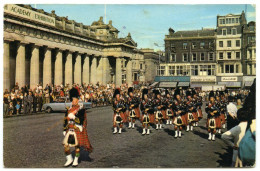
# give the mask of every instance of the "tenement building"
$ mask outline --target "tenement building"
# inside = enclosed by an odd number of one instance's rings
[[[243,79],[242,63],[242,56],[241,58],[242,50],[242,31],[243,25],[246,25],[246,21],[244,11],[241,15],[237,15],[229,14],[225,16],[217,16],[217,40],[216,49],[218,66],[217,79],[218,84],[222,84],[228,87],[241,87]]]
[[[134,80],[140,79],[145,80],[144,71],[144,60],[141,53],[136,49],[137,43],[132,39],[130,34],[124,38],[118,38],[118,30],[114,28],[111,20],[108,24],[104,24],[102,17],[90,25],[85,25],[64,17],[57,16],[54,11],[48,13],[40,9],[33,8],[29,5],[14,5],[8,4],[4,6],[4,89],[9,89],[13,87],[17,81],[20,86],[29,85],[33,89],[37,84],[42,83],[43,85],[50,84],[58,85],[63,84],[69,84],[70,86],[74,83],[80,84],[87,83],[85,84],[99,82],[104,85],[109,82],[113,82],[118,86],[125,82],[131,85]],[[141,67],[141,73],[133,73],[133,61]]]
[[[208,29],[185,31],[180,31],[176,32],[172,29],[169,29],[169,35],[165,35],[165,48],[167,64],[161,64],[160,70],[166,70],[159,72],[160,76],[172,76],[170,77],[159,77],[162,79],[159,81],[169,81],[173,82],[171,87],[175,87],[178,83],[178,86],[185,87],[197,87],[203,84],[208,86],[215,85],[216,81],[216,59],[215,48],[216,34],[214,29]]]
[[[173,29],[169,28],[169,34],[165,36],[165,42],[166,64],[160,64],[155,81],[167,82],[168,87],[182,86],[180,87],[201,87],[206,90],[215,89],[221,89],[226,88],[231,89],[251,86],[252,82],[256,75],[256,69],[255,22],[251,22],[247,23],[244,11],[238,15],[229,14],[224,16],[217,16],[217,29],[208,29],[185,31],[179,31],[175,32]]]

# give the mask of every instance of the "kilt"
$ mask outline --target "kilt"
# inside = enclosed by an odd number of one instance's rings
[[[161,110],[162,115],[163,115],[162,119],[165,119],[169,117],[166,115],[166,110]]]
[[[203,114],[201,109],[199,109],[197,110],[198,114],[198,118],[201,119],[203,118]]]
[[[221,123],[224,124],[226,123],[225,114],[221,113],[220,115]]]
[[[182,117],[183,125],[186,126],[188,125],[188,113],[185,113],[185,114],[180,117]]]
[[[135,108],[134,109],[136,115],[136,119],[139,119],[140,117],[140,111],[139,107]]]
[[[222,125],[221,126],[221,121],[219,117],[215,117],[216,127],[216,129],[221,129]],[[209,127],[209,119],[207,119],[206,126],[208,129]]]
[[[84,127],[81,133],[79,129],[75,129],[76,137],[77,135],[78,144],[80,147],[84,147],[84,149],[90,152],[92,152],[93,148],[90,143],[87,132],[87,129],[85,128]]]
[[[155,114],[149,114],[150,122],[151,123],[155,124]]]
[[[120,115],[123,120],[123,123],[126,123],[127,121],[127,119],[126,112],[120,112]],[[116,113],[114,113],[113,118],[113,122],[115,122],[114,119],[116,115]]]
[[[196,112],[194,112],[192,113],[194,118],[194,122],[198,122],[199,118],[198,120],[198,113]]]

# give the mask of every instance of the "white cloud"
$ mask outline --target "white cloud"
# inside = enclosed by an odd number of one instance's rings
[[[247,12],[247,17],[250,18],[256,18],[256,12]]]

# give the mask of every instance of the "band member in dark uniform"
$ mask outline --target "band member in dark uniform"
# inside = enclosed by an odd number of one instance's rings
[[[83,104],[79,103],[79,97],[80,95],[77,89],[73,88],[72,88],[69,93],[70,93],[70,99],[72,103],[72,105],[67,111],[65,114],[64,121],[64,129],[63,133],[65,137],[63,141],[63,144],[67,160],[64,166],[66,167],[72,165],[74,167],[78,166],[78,159],[80,156],[80,147],[82,147],[89,152],[92,152],[93,149],[89,141],[87,130],[87,116],[86,111],[83,107]],[[70,151],[70,147],[75,147],[75,155],[74,162]]]
[[[168,125],[172,125],[173,123],[173,116],[174,118],[173,114],[174,116],[173,111],[173,100],[171,96],[170,95],[169,91],[166,89],[166,97],[164,103],[165,108],[166,106],[166,117],[167,121],[166,124]]]
[[[217,106],[215,100],[214,93],[212,90],[209,95],[210,102],[209,100],[209,102],[206,106],[205,110],[208,115],[207,116],[207,121],[206,125],[208,129],[209,135],[208,140],[211,140],[215,141],[215,138],[216,130],[221,124],[219,117],[219,110]]]
[[[138,98],[136,97],[134,97],[133,93],[133,89],[131,86],[128,90],[128,106],[129,110],[128,108],[129,114],[129,124],[128,128],[134,128],[135,126],[135,120],[140,118],[140,112],[139,103],[140,105]]]
[[[161,129],[162,129],[163,120],[162,107],[163,107],[161,99],[161,95],[159,91],[160,90],[153,90],[153,91],[155,95],[155,99],[153,100],[153,104],[155,115],[156,126],[156,130]]]
[[[185,121],[185,117],[186,109],[183,104],[183,101],[181,100],[180,91],[178,88],[175,90],[174,97],[174,104],[173,108],[174,116],[174,126],[175,134],[175,138],[180,137],[181,139],[182,134],[181,132],[183,128],[184,125],[185,127],[184,119]]]
[[[119,133],[120,135],[122,132],[123,122],[125,122],[126,121],[125,110],[126,107],[124,99],[121,97],[120,93],[120,89],[115,89],[114,95],[113,98],[114,98],[113,105],[114,114],[113,119],[113,124],[114,130],[113,134]],[[117,127],[119,127],[119,131],[117,131]]]

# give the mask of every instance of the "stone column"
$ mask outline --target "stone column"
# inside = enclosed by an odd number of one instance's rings
[[[96,79],[97,67],[97,58],[94,56],[92,60],[91,69],[91,75],[90,80],[91,78],[90,82],[93,84],[96,84],[97,83]]]
[[[39,69],[40,65],[39,67],[39,47],[38,45],[34,45],[32,50],[32,54],[30,64],[30,88],[33,89],[37,86],[38,83],[39,85],[39,75],[40,77]]]
[[[117,57],[116,60],[116,87],[120,87],[122,83],[122,72],[121,63],[122,59],[119,57]]]
[[[3,80],[4,82],[3,85],[4,83],[3,87],[5,91],[6,88],[9,92],[10,90],[10,44],[9,44],[10,42],[6,40],[4,40],[4,58],[3,56],[4,60],[3,62],[4,72],[4,80]]]
[[[89,70],[90,72],[89,63],[89,57],[90,56],[86,55],[84,60],[82,76],[83,78],[83,83],[86,83],[86,85],[89,84],[89,83],[90,79],[89,81],[90,74]]]
[[[128,60],[126,68],[126,83],[129,85],[127,86],[132,86],[132,61],[133,60],[129,59]]]
[[[103,84],[107,84],[108,80],[109,68],[109,62],[107,57],[103,57],[103,77],[102,75],[103,79]]]
[[[68,52],[66,59],[65,68],[65,85],[68,84],[70,85],[68,86],[72,86],[73,82],[73,76],[72,78],[73,74],[72,76],[73,72],[72,59],[72,52]]]
[[[43,85],[41,86],[45,87],[47,83],[48,84],[50,85],[52,82],[52,66],[51,53],[51,49],[49,48],[47,48],[45,52],[45,54],[43,62]]]
[[[56,55],[55,66],[55,73],[54,73],[55,75],[54,80],[54,84],[57,85],[63,84],[63,77],[62,73],[63,75],[62,60],[62,51],[60,50],[59,49]]]
[[[25,85],[25,43],[22,43],[22,42],[18,44],[18,47],[16,59],[16,74],[15,79],[17,83],[18,81],[19,87],[21,87]]]
[[[100,60],[99,60],[97,68],[96,81],[100,83],[101,84],[103,84],[103,77],[102,79],[103,75],[103,57],[100,57]]]
[[[76,58],[74,69],[74,83],[81,85],[82,84],[81,81],[81,54],[77,53]]]

